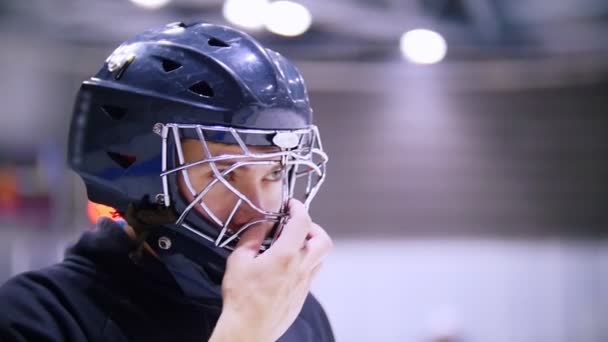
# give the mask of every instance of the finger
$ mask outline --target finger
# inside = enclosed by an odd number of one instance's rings
[[[281,253],[297,251],[301,249],[307,236],[311,230],[312,222],[304,205],[300,202],[294,199],[290,199],[288,209],[290,218],[283,228],[281,233],[273,245],[268,252],[272,254],[275,253]]]
[[[305,256],[304,254],[303,266],[310,270],[316,268],[330,252],[333,247],[333,242],[325,230],[318,225],[313,223],[311,231],[309,234],[309,238],[306,242],[304,249]]]

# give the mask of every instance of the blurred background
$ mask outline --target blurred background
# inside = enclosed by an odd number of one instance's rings
[[[0,282],[21,271],[40,268],[61,259],[64,249],[91,225],[83,183],[65,165],[67,133],[74,97],[81,81],[94,74],[118,44],[143,29],[177,21],[208,21],[242,27],[271,48],[293,60],[304,75],[330,162],[328,179],[313,205],[312,216],[334,236],[335,248],[313,288],[328,312],[338,341],[582,341],[608,341],[608,2],[600,0],[304,0],[295,2],[258,0],[29,0],[2,0],[0,7]]]

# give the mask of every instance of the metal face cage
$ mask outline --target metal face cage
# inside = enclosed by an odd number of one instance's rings
[[[250,227],[265,222],[273,223],[272,233],[265,239],[261,250],[267,249],[276,239],[288,218],[287,205],[290,198],[297,198],[308,208],[325,179],[328,156],[323,150],[318,128],[313,125],[306,129],[288,130],[240,129],[230,127],[168,123],[170,124],[155,124],[154,131],[162,137],[162,170],[160,175],[162,182],[163,193],[156,196],[164,206],[169,207],[178,200],[183,202],[183,210],[177,210],[178,217],[174,224],[210,241],[218,247],[233,250],[241,234]],[[269,211],[260,207],[227,180],[231,173],[239,168],[248,165],[279,165],[281,174],[281,207],[279,211]],[[236,196],[236,202],[225,219],[220,218],[203,201],[214,186],[223,186]],[[213,176],[208,184],[201,189],[194,189],[188,172],[189,168],[207,163]],[[189,163],[185,161],[182,139],[198,139],[204,154],[203,159]],[[208,142],[218,141],[227,142],[239,147],[241,153],[212,155]],[[247,206],[257,213],[256,218],[238,227],[229,226],[240,207]],[[175,179],[181,175],[186,190],[194,198],[189,202],[171,187],[177,187]],[[197,220],[201,222],[200,209],[206,214],[203,220],[208,229],[193,224],[192,215],[198,215]],[[251,151],[250,146],[259,146],[275,147],[268,152]],[[220,170],[216,164],[221,161],[233,162],[226,169]]]

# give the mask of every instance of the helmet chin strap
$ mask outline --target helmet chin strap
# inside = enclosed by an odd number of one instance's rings
[[[228,251],[221,249],[227,255],[223,257],[211,248],[216,249],[211,242],[202,239],[198,241],[178,233],[179,230],[161,226],[154,230],[150,230],[145,241],[156,254],[184,293],[190,297],[208,297],[221,298],[221,283],[225,270]]]
[[[137,248],[129,255],[135,263],[146,266],[144,252],[146,245],[151,249],[155,257],[159,259],[185,295],[195,298],[221,298],[221,283],[224,272],[229,251],[215,247],[212,242],[199,238],[178,233],[179,229],[173,226],[177,216],[173,209],[158,205],[150,205],[148,201],[142,201],[138,204],[131,202],[125,215],[125,219],[134,230]]]
[[[137,203],[131,202],[128,207],[124,217],[128,224],[132,227],[135,234],[137,249],[131,254],[131,258],[136,262],[141,258],[144,247],[144,243],[150,233],[155,230],[164,225],[173,223],[176,217],[174,211],[170,208],[155,204],[151,204],[147,198]]]
[[[153,206],[144,204],[138,205],[131,203],[124,217],[134,230],[137,248],[129,255],[133,261],[145,267],[146,256],[144,250],[148,247],[153,252],[153,256],[160,260],[185,295],[194,298],[208,297],[221,298],[221,283],[226,267],[226,261],[232,250],[216,246],[215,242],[193,233],[185,227],[195,223],[188,220],[180,225],[175,224],[176,216],[174,208],[168,208],[161,205]],[[281,223],[277,222],[272,230],[275,239],[280,231]],[[199,217],[193,212],[192,216]]]

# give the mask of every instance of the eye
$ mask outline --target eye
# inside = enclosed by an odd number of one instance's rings
[[[265,180],[273,182],[279,181],[282,179],[283,173],[283,169],[281,168],[279,168],[274,170],[265,177]]]

